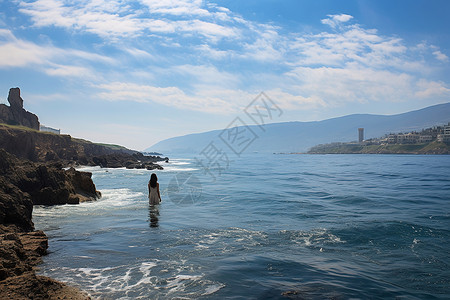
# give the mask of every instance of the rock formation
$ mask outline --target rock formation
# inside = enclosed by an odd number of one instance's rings
[[[55,299],[87,300],[91,299],[88,295],[76,289],[44,276],[39,276],[35,274],[35,266],[41,262],[41,256],[46,254],[48,243],[48,239],[44,232],[40,231],[34,231],[30,232],[22,232],[6,233],[0,234],[0,299],[19,300],[36,299],[34,300]]]
[[[163,169],[155,162],[168,160],[168,158],[164,158],[157,156],[145,156],[141,153],[121,147],[110,147],[79,139],[75,139],[68,135],[59,135],[39,132],[22,128],[14,128],[10,126],[0,124],[0,148],[18,157],[30,160],[34,162],[48,162],[57,161],[61,163],[65,166],[74,165],[88,165],[114,168],[118,167],[156,169]]]
[[[30,229],[30,225],[23,222],[19,222],[21,215],[26,215],[25,219],[31,219],[31,211],[33,207],[26,203],[27,198],[31,200],[31,205],[77,204],[81,202],[95,200],[102,195],[97,191],[91,178],[92,174],[88,172],[81,172],[71,168],[67,170],[62,169],[62,165],[57,163],[47,164],[38,164],[28,161],[22,161],[0,149],[0,193],[3,192],[2,199],[0,205],[9,205],[7,199],[13,199],[10,201],[22,203],[18,208],[13,206],[14,216],[5,215],[2,223],[8,223],[7,220],[13,220],[25,230]],[[0,214],[0,225],[2,220]],[[10,210],[4,210],[5,213]]]
[[[20,88],[11,88],[9,92],[8,98],[8,102],[11,103],[9,107],[4,104],[0,104],[0,123],[5,123],[11,125],[20,125],[28,127],[39,131],[39,125],[38,117],[34,114],[27,111],[23,108],[23,100],[20,95]]]
[[[23,100],[20,96],[20,88],[12,88],[9,93],[8,99],[10,107],[0,103],[0,124],[0,137],[0,299],[90,299],[89,296],[73,288],[49,278],[36,275],[34,268],[41,260],[41,256],[46,254],[48,239],[43,231],[34,231],[32,216],[33,205],[75,204],[100,198],[101,194],[96,189],[89,172],[81,172],[72,168],[66,169],[62,168],[74,165],[98,165],[105,167],[148,168],[146,169],[163,168],[153,162],[168,160],[168,158],[145,156],[138,152],[118,146],[102,145],[79,139],[75,139],[70,136],[39,132],[39,122],[37,116],[23,109]],[[21,125],[29,128],[13,126],[8,125]]]
[[[16,157],[0,149],[0,299],[91,299],[86,294],[47,277],[36,275],[34,268],[41,260],[41,256],[46,254],[48,246],[48,239],[43,231],[34,231],[34,225],[32,219],[33,204],[50,204],[77,203],[99,197],[91,178],[91,173],[77,171],[73,169],[63,170],[59,164],[39,164],[24,160],[20,160]]]

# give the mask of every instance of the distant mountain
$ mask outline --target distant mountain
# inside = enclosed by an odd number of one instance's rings
[[[407,132],[450,123],[450,102],[405,113],[394,115],[355,114],[321,121],[307,122],[290,122],[266,124],[263,131],[258,125],[249,126],[255,135],[245,152],[306,152],[310,148],[318,144],[337,142],[349,142],[358,140],[358,128],[365,128],[365,139],[379,137],[389,133]],[[192,134],[171,138],[161,141],[145,150],[150,151],[162,152],[166,155],[177,153],[187,153],[198,154],[212,142],[221,150],[232,151],[219,136],[224,130],[215,130],[202,133]],[[236,151],[241,152],[242,148]]]

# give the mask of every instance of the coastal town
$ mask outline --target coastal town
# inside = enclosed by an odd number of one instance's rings
[[[388,134],[383,137],[379,138],[373,138],[364,140],[363,136],[361,137],[361,127],[359,130],[359,143],[366,145],[372,145],[395,144],[423,144],[430,143],[434,141],[441,143],[450,143],[450,121],[447,125],[436,126],[424,129],[421,132],[415,131],[403,133],[392,133]]]
[[[337,142],[326,144],[320,144],[313,147],[306,153],[311,154],[450,154],[450,121],[445,125],[439,125],[424,129],[420,131],[415,131],[399,133],[391,133],[379,138],[374,138],[364,139],[364,128],[358,128],[358,140],[351,142]]]

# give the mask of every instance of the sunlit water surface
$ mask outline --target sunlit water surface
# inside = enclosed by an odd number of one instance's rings
[[[40,268],[40,273],[79,287],[98,299],[288,299],[346,299],[351,298],[374,299],[450,299],[450,156],[354,155],[276,155],[248,154],[234,159],[227,169],[208,171],[197,166],[193,157],[184,156],[163,164],[165,170],[156,172],[159,178],[163,201],[158,208],[149,208],[147,196],[147,183],[152,171],[117,169],[81,168],[93,173],[93,180],[103,196],[99,201],[82,204],[34,208],[33,217],[36,228],[44,230],[49,237],[49,252]]]

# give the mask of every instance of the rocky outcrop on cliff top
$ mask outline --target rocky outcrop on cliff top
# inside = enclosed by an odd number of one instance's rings
[[[9,92],[8,98],[8,102],[11,103],[9,107],[4,104],[0,104],[0,123],[4,123],[12,125],[20,125],[28,127],[39,131],[39,124],[38,117],[34,114],[27,111],[23,108],[23,100],[20,95],[20,88],[11,88]]]

